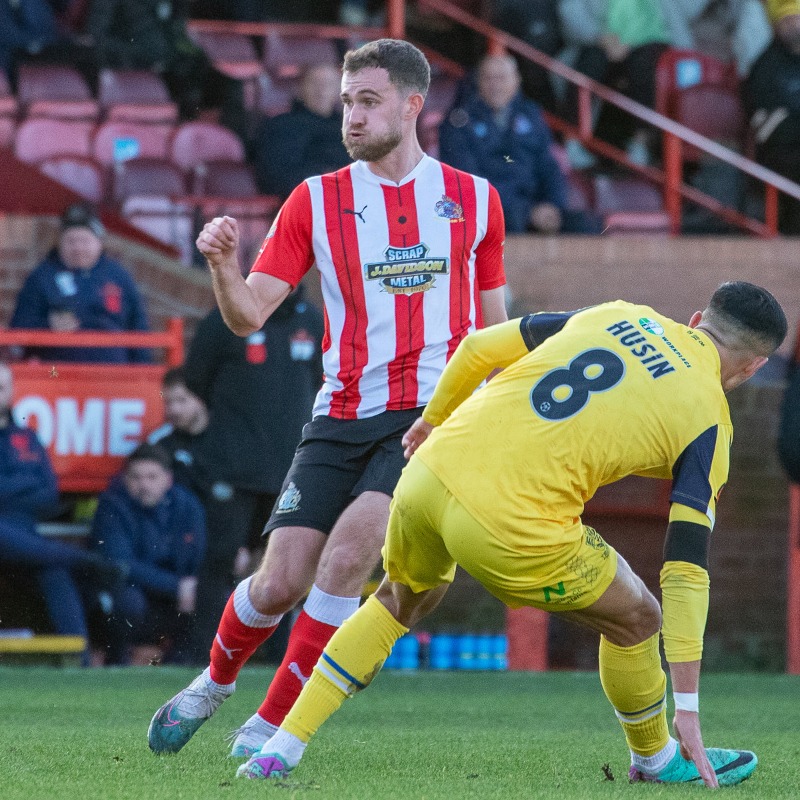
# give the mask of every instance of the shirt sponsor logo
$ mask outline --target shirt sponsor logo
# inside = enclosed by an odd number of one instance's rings
[[[464,222],[463,209],[461,205],[447,195],[442,195],[442,198],[435,205],[435,211],[438,216],[449,220],[452,224]]]
[[[390,247],[386,249],[384,261],[364,265],[364,272],[367,280],[378,280],[385,291],[391,294],[411,294],[426,291],[434,285],[436,274],[449,274],[449,258],[428,258],[428,246],[420,243],[412,246],[400,248]]]
[[[640,318],[639,321],[640,326],[648,333],[660,336],[664,333],[664,328],[657,321],[646,318]]]

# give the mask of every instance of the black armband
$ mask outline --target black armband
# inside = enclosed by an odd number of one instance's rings
[[[684,521],[674,521],[669,523],[664,548],[664,561],[681,561],[694,564],[708,571],[708,558],[710,542],[710,528],[700,524]]]

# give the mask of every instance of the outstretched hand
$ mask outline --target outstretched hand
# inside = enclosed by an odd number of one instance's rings
[[[684,758],[693,761],[706,786],[716,789],[719,785],[715,772],[707,757],[700,728],[699,714],[695,712],[676,710],[673,722],[673,728],[675,736],[679,744],[681,754]]]
[[[420,416],[413,424],[403,437],[402,442],[404,449],[404,457],[408,460],[422,443],[427,439],[433,429],[433,425],[427,422]]]
[[[235,218],[227,216],[217,217],[205,224],[196,241],[196,246],[206,259],[212,269],[224,266],[233,260],[238,270],[237,253],[239,241],[239,231],[238,224]]]

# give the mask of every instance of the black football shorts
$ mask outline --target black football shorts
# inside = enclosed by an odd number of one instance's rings
[[[291,465],[264,531],[265,535],[277,528],[291,526],[309,527],[328,534],[341,514],[353,499],[367,491],[378,491],[391,496],[406,461],[403,455],[402,437],[422,412],[423,407],[400,411],[387,411],[365,419],[345,420],[321,416],[306,424]]]

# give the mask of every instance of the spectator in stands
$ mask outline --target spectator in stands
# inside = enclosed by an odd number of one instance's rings
[[[538,105],[520,93],[520,76],[515,60],[508,55],[486,56],[478,66],[477,79],[478,91],[453,110],[440,128],[439,137],[441,160],[459,169],[487,178],[499,193],[505,217],[506,231],[511,233],[531,230],[541,233],[599,233],[599,226],[585,213],[567,209],[567,181],[552,153],[552,138]]]
[[[174,99],[178,104],[182,120],[195,118],[202,107],[222,103],[219,94],[222,78],[213,70],[205,52],[188,37],[186,26],[189,12],[190,0],[92,0],[87,22],[87,33],[91,35],[96,47],[99,66],[117,69],[142,69],[154,71],[162,75]]]
[[[209,414],[205,402],[188,388],[183,367],[175,367],[166,372],[162,380],[162,398],[164,403],[165,423],[148,436],[149,444],[158,444],[171,455],[174,480],[191,490],[204,502],[211,494],[212,489],[210,475],[214,464],[205,463],[202,457],[203,450],[202,446],[209,423]]]
[[[203,510],[199,500],[192,492],[174,483],[170,456],[162,447],[145,443],[138,446],[128,457],[121,473],[100,496],[90,535],[92,549],[126,566],[128,577],[110,593],[110,608],[105,620],[106,664],[125,664],[129,662],[130,646],[134,643],[163,638],[172,643],[166,657],[178,661],[196,602],[197,575],[205,552],[205,523]]]
[[[126,269],[103,252],[104,226],[88,206],[72,205],[63,213],[57,245],[26,279],[18,297],[10,328],[45,329],[67,333],[77,331],[145,331],[149,329],[141,297],[133,279]],[[150,362],[149,350],[121,348],[81,348],[64,346],[56,348],[28,348],[27,356],[45,357],[50,360],[111,363]]]
[[[219,603],[227,600],[235,580],[247,575],[255,548],[251,551],[252,540],[261,536],[261,526],[257,524],[242,532],[250,535],[248,540],[235,538],[240,525],[232,533],[227,529],[235,510],[235,489],[225,480],[220,478],[214,451],[214,428],[208,437],[209,415],[205,402],[187,387],[185,368],[179,367],[166,371],[162,384],[166,423],[148,437],[149,443],[158,445],[170,453],[175,481],[196,493],[202,503],[206,514],[207,555],[200,572],[195,613],[201,624],[212,624],[205,619],[217,611]],[[282,629],[270,639],[265,649],[279,663],[285,649],[291,619],[288,614]],[[197,657],[202,661],[206,658],[205,643],[198,648]],[[191,660],[193,654],[187,653],[187,659]]]
[[[621,90],[633,99],[646,106],[653,107],[655,98],[655,71],[659,57],[668,46],[686,45],[686,41],[679,41],[678,32],[685,32],[687,14],[682,3],[671,0],[559,0],[558,7],[564,40],[570,52],[565,58],[580,72],[595,80]],[[633,161],[643,165],[650,160],[650,132],[632,122],[634,128],[630,137],[625,133],[627,155]],[[566,142],[567,152],[574,167],[578,169],[592,167],[596,159],[576,140],[571,139]],[[578,93],[575,84],[569,84],[566,92],[563,114],[568,121],[578,124]],[[620,127],[631,124],[626,121]]]
[[[18,57],[27,55],[31,56],[39,54],[48,45],[56,41],[58,34],[55,15],[53,9],[46,0],[0,0],[0,69],[12,77],[13,68]]]
[[[200,577],[202,603],[198,605],[195,626],[196,656],[205,660],[227,599],[234,586],[234,564],[238,550],[247,545],[252,533],[260,535],[291,463],[304,423],[310,418],[313,401],[322,376],[321,353],[323,322],[320,311],[304,299],[302,285],[285,300],[259,331],[243,339],[237,336],[226,326],[218,309],[214,309],[199,325],[190,346],[185,365],[186,385],[209,407],[210,419],[199,450],[199,459],[213,467],[206,503],[208,518],[208,552]]]
[[[81,595],[81,582],[92,580],[104,586],[113,586],[123,573],[118,566],[101,555],[39,535],[36,530],[37,521],[56,509],[58,500],[57,481],[48,456],[33,430],[19,426],[12,417],[13,376],[8,364],[0,362],[0,567],[5,575],[15,577],[19,575],[27,580],[33,575],[44,598],[51,625],[57,634],[82,636],[88,640],[86,620]]]
[[[307,68],[300,84],[299,94],[289,112],[265,120],[254,144],[256,166],[259,189],[266,194],[275,194],[284,198],[308,176],[333,172],[351,162],[342,141],[340,99],[341,71],[335,65],[315,65]]]
[[[768,0],[767,7],[774,29],[774,38],[762,55],[757,59],[743,85],[743,100],[756,141],[756,157],[759,162],[796,182],[800,182],[800,0]],[[780,227],[783,234],[800,235],[800,203],[790,198],[781,197]]]
[[[744,78],[749,72],[752,65],[770,43],[772,36],[771,28],[763,3],[759,0],[682,0],[688,15],[682,20],[677,16],[673,46],[695,50],[714,57],[725,64],[734,60],[739,78]],[[680,30],[682,21],[685,25],[685,31]]]
[[[494,4],[493,23],[498,27],[548,55],[556,57],[563,45],[556,4],[551,0],[500,0]],[[518,59],[518,65],[521,73],[523,92],[549,111],[556,111],[556,100],[548,71],[526,59]]]

